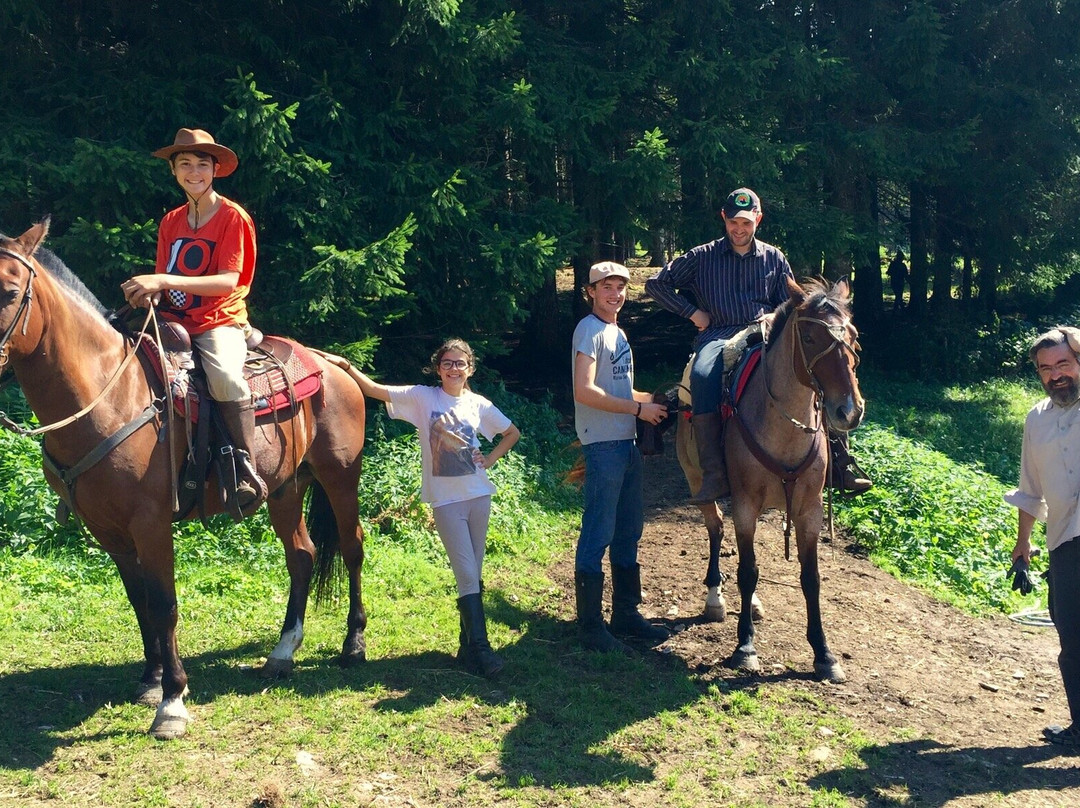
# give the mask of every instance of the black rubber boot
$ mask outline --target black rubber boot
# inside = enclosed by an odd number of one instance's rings
[[[730,488],[728,480],[724,455],[723,436],[724,423],[722,416],[719,412],[692,415],[694,438],[703,475],[702,485],[696,495],[691,498],[693,504],[710,504],[722,497],[730,495]]]
[[[576,570],[575,578],[577,617],[581,642],[587,650],[602,652],[618,652],[628,655],[633,655],[633,651],[609,632],[603,620],[601,609],[604,577],[603,573],[588,573]]]
[[[640,638],[654,644],[662,643],[670,636],[667,630],[651,623],[640,614],[637,607],[641,602],[640,565],[635,564],[631,567],[623,567],[612,565],[612,609],[611,630],[614,635]]]
[[[487,637],[486,621],[480,592],[457,598],[457,602],[465,643],[463,647],[466,652],[463,659],[459,650],[459,660],[470,671],[491,679],[498,675],[505,665],[504,661],[492,650]]]

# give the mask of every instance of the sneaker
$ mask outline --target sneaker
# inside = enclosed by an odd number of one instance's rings
[[[1071,724],[1068,728],[1064,728],[1058,725],[1053,725],[1048,727],[1043,730],[1043,734],[1045,739],[1052,744],[1063,746],[1074,747],[1080,746],[1080,728],[1075,724]]]

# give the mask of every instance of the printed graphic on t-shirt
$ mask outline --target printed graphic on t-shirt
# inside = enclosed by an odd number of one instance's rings
[[[432,462],[432,474],[436,477],[456,477],[476,474],[477,466],[474,457],[476,442],[475,429],[470,425],[461,421],[451,412],[446,413],[432,412],[430,416],[429,438]]]
[[[610,360],[613,380],[624,380],[630,377],[633,369],[631,350],[628,342],[620,336],[616,343],[616,348],[610,355]]]
[[[167,274],[172,274],[193,277],[205,275],[209,269],[216,243],[203,238],[194,238],[180,237],[171,244],[169,257],[166,269]],[[184,311],[199,307],[201,303],[201,296],[187,293],[174,289],[168,291],[169,302],[174,309]]]

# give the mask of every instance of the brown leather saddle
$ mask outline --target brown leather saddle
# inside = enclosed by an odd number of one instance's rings
[[[161,346],[146,336],[139,345],[160,381],[168,387],[174,413],[186,427],[187,453],[177,481],[177,507],[174,513],[174,522],[196,514],[206,522],[205,494],[211,477],[216,472],[222,500],[227,506],[235,491],[235,483],[239,476],[233,462],[229,434],[218,415],[187,331],[178,323],[160,322]],[[256,404],[256,418],[290,419],[302,403],[321,389],[321,371],[312,353],[299,343],[278,336],[266,336],[254,328],[248,339],[248,353],[243,373]]]

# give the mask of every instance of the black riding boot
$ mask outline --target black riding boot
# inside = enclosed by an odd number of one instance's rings
[[[610,633],[604,623],[601,610],[604,578],[603,573],[587,573],[579,570],[575,572],[575,578],[577,617],[581,642],[587,650],[606,652],[616,651],[631,656],[633,651]]]
[[[722,415],[718,412],[692,415],[694,438],[703,475],[702,485],[696,495],[691,498],[693,504],[710,504],[722,497],[730,495],[730,488],[727,475],[724,453],[723,436],[724,425]]]
[[[459,650],[459,660],[470,671],[492,679],[504,668],[505,663],[493,650],[488,642],[486,623],[481,594],[475,593],[457,598],[460,621],[465,642],[463,646],[464,654]]]
[[[267,486],[256,471],[253,452],[255,423],[255,404],[249,399],[232,402],[218,401],[216,404],[231,438],[236,454],[237,477],[236,496],[237,504],[242,515],[246,517],[254,513],[267,497]]]
[[[611,630],[615,635],[636,637],[656,644],[665,641],[669,636],[669,632],[662,627],[652,624],[640,614],[637,608],[641,601],[640,565],[636,564],[630,567],[621,567],[613,564],[611,569],[613,593],[612,598],[612,607]]]

